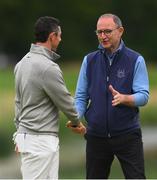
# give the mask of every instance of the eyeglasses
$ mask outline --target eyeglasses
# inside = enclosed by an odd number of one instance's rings
[[[102,35],[102,33],[106,35],[107,36],[111,35],[111,33],[115,30],[120,28],[118,27],[114,29],[110,29],[98,30],[94,31],[97,33],[95,34],[99,36]]]

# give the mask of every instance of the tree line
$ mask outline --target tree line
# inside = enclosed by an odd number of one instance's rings
[[[156,47],[157,37],[157,20],[156,22],[157,13],[156,9],[157,5],[157,0],[133,0],[129,1],[123,0],[56,0],[58,1],[50,0],[0,0],[0,7],[1,28],[0,39],[0,53],[5,53],[11,57],[11,61],[18,61],[25,53],[29,51],[30,45],[33,41],[33,33],[34,23],[38,17],[47,15],[56,17],[60,19],[62,28],[62,42],[57,52],[66,60],[73,59],[80,59],[87,53],[96,49],[98,44],[95,32],[96,26],[96,22],[99,16],[105,13],[113,13],[119,16],[122,20],[125,31],[123,37],[125,44],[142,54],[148,62],[155,62],[157,55]]]

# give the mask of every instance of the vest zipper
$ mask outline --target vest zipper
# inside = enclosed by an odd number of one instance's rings
[[[110,59],[109,61],[110,67],[112,65],[112,61]]]
[[[106,90],[106,109],[107,107],[106,114],[106,125],[107,129],[106,127],[107,133],[107,137],[110,138],[111,137],[110,134],[109,127],[109,123],[108,108],[108,99],[109,93],[107,88]],[[107,85],[106,88],[110,87],[109,86],[110,76],[110,72],[111,62],[109,61],[107,61],[106,66],[107,77],[106,78],[107,83],[105,84]]]
[[[107,76],[107,82],[109,82],[109,76]]]

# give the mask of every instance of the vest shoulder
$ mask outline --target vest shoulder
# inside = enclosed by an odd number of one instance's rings
[[[100,50],[96,50],[96,51],[91,52],[88,54],[87,55],[87,62],[92,61],[94,59],[99,58],[97,57],[101,54]]]
[[[141,56],[141,54],[134,50],[127,47],[125,47],[125,54],[128,56],[135,57],[136,58],[140,56]]]

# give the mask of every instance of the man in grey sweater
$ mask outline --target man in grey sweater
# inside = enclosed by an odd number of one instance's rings
[[[62,73],[59,67],[55,62],[60,56],[55,52],[61,39],[61,29],[58,19],[46,16],[44,17],[40,17],[35,24],[35,44],[32,44],[30,50],[15,67],[14,74],[15,72],[15,87],[16,91],[15,102],[15,122],[17,130],[17,134],[15,138],[16,149],[21,155],[21,168],[23,179],[58,179],[59,155],[58,123],[58,111],[61,110],[66,115],[73,125],[80,129],[84,134],[85,128],[78,118],[78,115],[74,107],[74,101],[66,87],[62,75]]]

